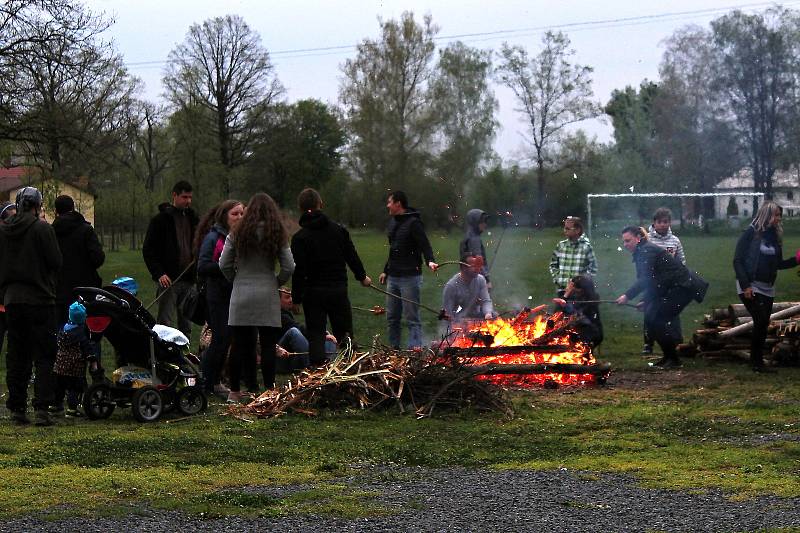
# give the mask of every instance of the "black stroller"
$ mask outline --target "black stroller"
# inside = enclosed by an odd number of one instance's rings
[[[100,289],[92,287],[79,287],[74,289],[77,300],[85,306],[87,313],[87,325],[97,343],[104,336],[114,348],[118,368],[114,373],[112,381],[100,376],[93,376],[93,383],[84,394],[83,405],[87,417],[94,420],[108,418],[117,406],[124,407],[130,406],[134,417],[141,422],[155,421],[167,410],[175,408],[188,417],[206,409],[207,399],[200,385],[199,359],[184,350],[189,341],[176,330],[162,326],[155,326],[155,320],[138,299],[126,290],[112,285]],[[169,332],[176,332],[178,339],[169,340]]]

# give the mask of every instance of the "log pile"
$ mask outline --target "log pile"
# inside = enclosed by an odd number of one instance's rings
[[[694,332],[691,343],[683,344],[678,347],[680,354],[684,356],[699,356],[715,359],[749,360],[750,338],[752,327],[752,319],[743,304],[732,304],[725,308],[715,308],[705,315],[701,328]],[[797,365],[800,361],[800,302],[777,302],[774,303],[764,351],[765,363],[777,365]]]

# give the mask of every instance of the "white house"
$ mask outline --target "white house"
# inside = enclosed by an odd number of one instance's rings
[[[753,209],[755,197],[741,195],[754,192],[754,182],[751,170],[744,167],[732,176],[724,179],[715,186],[715,192],[722,193],[729,193],[731,196],[721,196],[715,197],[715,218],[726,218],[732,200],[736,205],[738,216],[746,218],[753,216]],[[787,170],[776,170],[772,178],[773,188],[773,200],[784,208],[783,216],[800,216],[800,169],[794,167]]]

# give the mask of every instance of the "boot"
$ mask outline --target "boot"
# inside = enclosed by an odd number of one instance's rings
[[[27,416],[25,411],[11,411],[11,417],[12,423],[15,425],[21,426],[30,424],[30,420]]]
[[[50,414],[47,410],[37,410],[35,414],[35,420],[34,424],[37,426],[51,426],[55,424]]]

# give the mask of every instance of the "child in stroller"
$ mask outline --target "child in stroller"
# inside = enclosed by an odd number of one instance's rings
[[[134,416],[138,421],[147,422],[157,420],[167,409],[174,407],[186,415],[194,415],[207,407],[207,399],[200,386],[199,359],[185,350],[190,341],[179,330],[156,324],[154,318],[130,290],[125,290],[126,283],[116,283],[100,289],[92,287],[79,287],[74,289],[77,298],[86,308],[88,326],[94,339],[106,338],[115,350],[117,367],[110,379],[95,380],[84,396],[84,411],[90,419],[108,418],[116,406],[124,407],[130,405]],[[132,278],[128,278],[127,289],[135,285]]]

